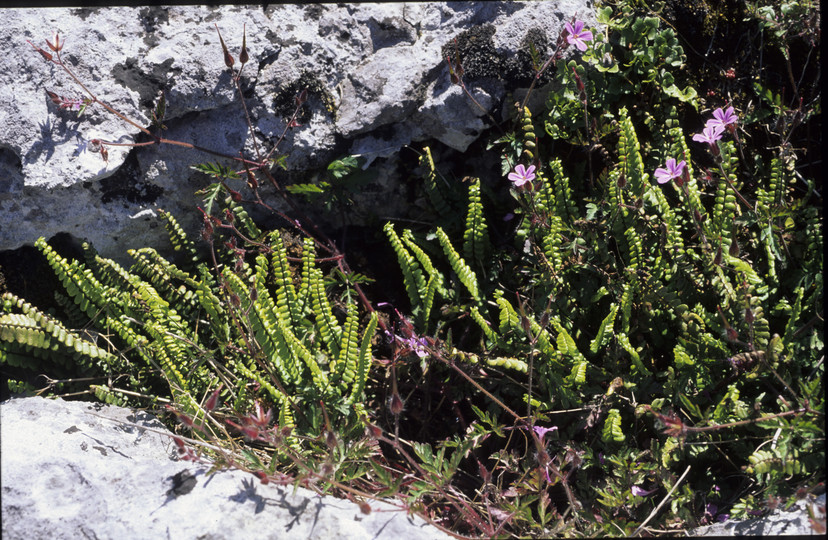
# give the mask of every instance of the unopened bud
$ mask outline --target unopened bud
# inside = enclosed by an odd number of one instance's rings
[[[579,92],[583,93],[585,89],[585,87],[581,79],[576,70],[577,69],[573,67],[573,71],[576,82],[577,87],[579,91]]]
[[[56,31],[54,38],[54,44],[53,44],[47,40],[46,41],[47,45],[55,52],[59,52],[63,47],[63,45],[60,41],[59,35]]]
[[[754,314],[751,308],[750,307],[746,307],[745,312],[745,320],[748,324],[752,324],[754,322],[755,318]]]
[[[718,266],[721,265],[722,261],[722,251],[721,246],[719,246],[714,257],[713,264]]]
[[[259,478],[259,479],[261,483],[265,485],[269,483],[269,480],[266,473],[263,471],[257,471],[253,473]]]
[[[241,64],[245,64],[248,62],[249,58],[248,52],[246,46],[246,25],[245,23],[243,33],[243,43],[241,51],[239,56],[239,60]]]
[[[337,445],[337,440],[336,436],[333,432],[333,431],[328,430],[326,433],[326,445],[331,449],[335,448]]]
[[[296,106],[298,107],[305,103],[307,100],[307,94],[308,96],[307,88],[304,88],[300,93],[295,99]]]
[[[389,404],[389,408],[392,414],[398,415],[402,412],[404,408],[404,404],[398,392],[394,391],[392,394]]]
[[[252,172],[248,170],[247,183],[250,188],[250,189],[255,190],[257,189],[259,184],[255,176]]]
[[[376,439],[382,436],[382,429],[375,425],[371,424],[367,424],[366,428],[366,432],[369,437]]]
[[[733,240],[730,245],[728,251],[730,256],[734,257],[738,257],[740,250],[738,243],[734,240]]]
[[[219,35],[220,41],[223,51],[225,65],[229,68],[232,68],[234,64],[234,59],[230,54],[225,44],[216,23],[216,28]]]
[[[29,41],[27,40],[30,45],[38,52],[42,55],[44,59],[51,62],[53,58],[52,54],[36,46]]]
[[[221,389],[221,385],[213,391],[211,395],[206,402],[204,407],[206,411],[210,412],[217,406],[219,394]]]

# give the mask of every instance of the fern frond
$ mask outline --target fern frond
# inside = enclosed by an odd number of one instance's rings
[[[414,258],[404,246],[402,241],[395,231],[392,224],[389,221],[384,227],[385,232],[397,257],[400,268],[403,274],[404,285],[410,301],[412,310],[420,305],[420,299],[422,294],[426,289],[426,282],[423,276],[422,271]]]
[[[314,314],[316,318],[316,325],[332,357],[337,357],[340,353],[339,345],[342,338],[342,330],[333,314],[330,302],[326,293],[321,270],[316,269],[311,275],[312,282],[309,284]]]
[[[436,231],[436,235],[447,258],[451,267],[457,275],[459,279],[469,292],[474,300],[478,303],[480,302],[477,279],[473,271],[459,255],[453,247],[448,237],[439,226]]]
[[[564,224],[571,224],[574,219],[578,216],[577,207],[573,198],[569,183],[568,177],[564,174],[562,163],[558,158],[549,163],[554,182],[554,188],[555,212]]]
[[[338,357],[332,357],[330,362],[331,384],[338,385],[340,380],[345,383],[352,383],[354,376],[359,354],[357,310],[355,304],[348,304],[346,319],[342,332],[342,337],[339,349],[339,353]]]
[[[361,404],[362,395],[367,381],[372,358],[371,342],[376,330],[378,322],[378,316],[376,312],[372,312],[368,323],[364,331],[358,354],[358,360],[354,370],[352,391],[346,400],[346,405],[354,405]]]
[[[600,324],[595,337],[590,344],[590,350],[592,354],[596,354],[601,347],[610,339],[614,324],[615,318],[620,304],[613,304],[610,309],[609,313]]]
[[[191,270],[199,266],[205,266],[200,260],[197,249],[193,241],[189,238],[173,215],[159,208],[158,212],[164,223],[165,228],[168,234],[174,250],[178,252],[183,252],[186,256],[187,264]]]
[[[480,178],[473,178],[469,186],[468,207],[464,237],[463,251],[467,260],[472,261],[481,269],[485,269],[488,254],[491,248],[486,222],[483,213],[480,190]]]
[[[644,190],[648,187],[646,184],[647,175],[644,170],[643,160],[640,151],[640,145],[631,119],[629,116],[626,108],[621,108],[619,112],[621,118],[620,127],[620,135],[618,145],[618,152],[621,170],[625,177],[630,191],[634,197],[639,197],[644,194]]]
[[[292,277],[291,269],[287,257],[287,253],[281,236],[277,231],[270,233],[270,245],[273,250],[271,257],[271,266],[273,270],[274,278],[277,287],[276,292],[276,298],[277,312],[282,316],[289,315],[286,321],[296,325],[301,321],[304,307],[299,301]]]
[[[723,252],[727,251],[732,241],[732,232],[737,210],[736,196],[726,180],[722,178],[718,184],[711,221],[712,230],[716,235],[721,237],[721,245]],[[735,149],[732,141],[724,141],[719,144],[721,155],[721,164],[731,183],[735,186],[737,181],[735,173],[736,165]]]
[[[429,147],[424,147],[424,154],[420,156],[419,160],[420,166],[425,169],[424,177],[425,183],[425,189],[431,205],[438,214],[443,216],[450,215],[452,211],[448,203],[444,194],[444,190],[438,182],[438,173]]]
[[[481,314],[477,306],[472,306],[470,310],[470,315],[472,318],[479,326],[488,340],[492,343],[496,343],[498,341],[498,337],[491,325]]]
[[[261,231],[255,224],[241,204],[233,200],[229,195],[224,201],[225,208],[234,216],[235,226],[243,235],[252,240],[259,240],[262,235]]]
[[[618,443],[624,442],[627,439],[622,430],[620,411],[614,408],[609,410],[602,432],[601,437],[604,442],[614,441]]]

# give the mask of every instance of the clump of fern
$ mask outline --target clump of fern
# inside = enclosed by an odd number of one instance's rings
[[[294,251],[301,259],[291,263],[285,243],[298,241],[283,231],[261,232],[240,205],[228,195],[216,207],[217,217],[205,215],[205,237],[209,239],[215,265],[196,248],[170,213],[160,212],[175,250],[181,252],[184,263],[176,266],[150,247],[129,251],[136,262],[128,269],[96,254],[92,247],[84,244],[85,260],[66,260],[42,238],[35,243],[65,287],[59,296],[75,326],[99,337],[97,344],[65,327],[57,317],[46,314],[10,294],[5,294],[0,326],[0,352],[3,363],[36,372],[44,368],[56,379],[67,374],[50,368],[64,366],[78,376],[103,378],[88,387],[100,399],[120,405],[159,402],[168,402],[179,416],[200,422],[204,433],[214,437],[227,436],[218,426],[206,423],[203,402],[215,390],[227,413],[244,414],[256,407],[273,408],[278,426],[300,436],[323,431],[326,415],[358,427],[364,414],[364,390],[372,357],[371,342],[377,323],[376,315],[361,317],[356,303],[332,304],[333,285],[317,263],[313,241],[306,240]],[[15,389],[26,389],[22,380]]]
[[[682,66],[683,53],[671,30],[659,30],[658,18],[627,22],[605,7],[600,14],[613,31],[586,54],[584,64],[572,60],[558,74],[544,114],[535,116],[518,107],[514,131],[491,146],[508,143],[503,162],[504,175],[519,163],[532,168],[531,183],[510,189],[513,205],[502,204],[503,197],[481,198],[481,181],[473,178],[454,188],[467,196],[468,206],[443,209],[442,216],[456,216],[453,225],[421,230],[385,226],[412,309],[415,335],[407,338],[409,358],[397,372],[420,382],[404,384],[408,398],[422,404],[433,398],[417,387],[428,379],[470,434],[483,425],[493,426],[482,437],[503,436],[502,445],[478,447],[468,471],[488,471],[476,485],[487,500],[515,512],[507,529],[555,522],[565,512],[592,523],[581,531],[606,531],[585,508],[594,508],[605,524],[623,517],[625,534],[637,531],[659,502],[645,492],[668,493],[680,479],[671,510],[658,517],[658,523],[696,523],[708,497],[741,502],[732,508],[742,513],[759,491],[774,496],[791,493],[790,481],[814,485],[824,473],[824,421],[821,235],[818,207],[791,190],[797,156],[783,145],[768,170],[755,169],[741,157],[748,151],[733,139],[719,143],[714,184],[696,163],[710,159],[680,121],[680,106],[699,107],[693,88],[678,89],[671,74],[641,84],[653,106],[633,112],[614,103],[635,103],[639,92],[624,86],[617,70],[651,69],[640,57],[660,48],[670,67]],[[501,217],[513,212],[512,242],[492,244],[485,215]],[[669,157],[687,161],[686,175],[669,184],[657,184],[653,172]],[[568,160],[550,152],[549,139],[566,139],[582,159]],[[517,430],[558,428],[537,440],[505,436],[502,426]],[[657,45],[629,59],[617,44],[645,40]],[[430,193],[440,168],[424,150],[425,188]],[[493,483],[527,501],[524,505],[499,498],[486,489]],[[509,460],[506,448],[535,455],[523,461]],[[428,428],[406,423],[406,436],[417,438]],[[566,497],[554,508],[548,490],[561,488]],[[441,452],[457,446],[449,429]],[[734,475],[743,479],[745,488],[721,479]]]

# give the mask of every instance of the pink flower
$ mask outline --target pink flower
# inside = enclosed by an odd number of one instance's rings
[[[516,187],[521,187],[527,183],[531,182],[535,177],[534,171],[536,166],[531,165],[526,169],[523,164],[516,165],[516,167],[514,172],[508,174],[508,179],[514,183]]]
[[[555,426],[548,428],[538,426],[534,426],[533,429],[538,435],[542,443],[544,438],[547,433],[556,431],[559,428]]]
[[[725,112],[720,108],[716,109],[713,114],[714,118],[708,120],[705,127],[721,127],[723,130],[728,127],[737,123],[738,119],[734,113],[734,109],[731,105]]]
[[[693,135],[692,140],[699,142],[707,143],[712,146],[715,145],[715,142],[721,139],[724,127],[720,125],[710,125],[706,126],[702,133]]]
[[[683,160],[678,163],[672,158],[668,158],[666,161],[666,168],[656,168],[655,175],[656,179],[659,184],[664,184],[675,178],[680,178],[687,163]]]
[[[566,39],[569,44],[573,44],[581,51],[586,51],[587,47],[585,42],[593,40],[593,35],[591,31],[583,31],[585,23],[582,21],[575,21],[574,24],[566,23],[565,28],[569,35],[566,36]]]
[[[656,488],[650,490],[646,490],[638,486],[634,485],[631,487],[631,491],[634,496],[646,497],[656,491]]]

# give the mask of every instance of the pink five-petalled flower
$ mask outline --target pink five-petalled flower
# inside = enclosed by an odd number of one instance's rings
[[[737,116],[735,115],[733,107],[731,106],[725,110],[718,108],[713,113],[714,118],[710,119],[706,122],[706,128],[720,126],[723,130],[731,126],[735,126],[738,120]]]
[[[657,168],[655,172],[656,181],[660,184],[664,184],[675,178],[681,178],[682,173],[687,163],[683,160],[677,163],[675,159],[669,157],[666,161],[666,168]]]
[[[594,40],[592,32],[588,30],[584,31],[583,29],[585,24],[583,21],[575,21],[574,24],[566,23],[565,27],[568,33],[566,39],[569,44],[574,44],[581,52],[586,51],[587,47],[585,42]]]
[[[715,142],[721,139],[724,127],[720,125],[711,125],[708,123],[707,127],[704,128],[702,133],[694,134],[692,138],[694,141],[706,143],[712,146],[716,143]]]
[[[516,187],[521,187],[527,183],[531,182],[535,177],[534,171],[536,166],[530,165],[527,169],[524,165],[520,164],[516,166],[515,171],[508,174],[508,179],[514,183]]]

